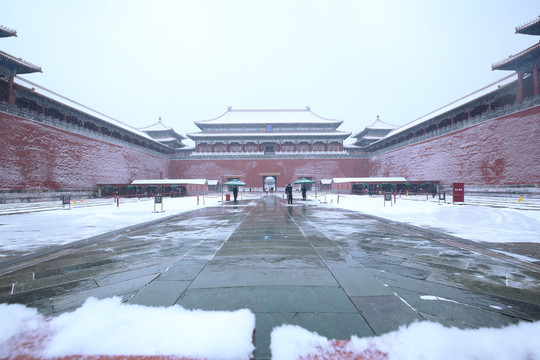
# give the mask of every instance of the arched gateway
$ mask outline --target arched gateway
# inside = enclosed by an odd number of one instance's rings
[[[275,191],[277,188],[277,176],[281,174],[277,173],[270,173],[264,174],[266,173],[261,173],[262,179],[262,187],[264,191]]]

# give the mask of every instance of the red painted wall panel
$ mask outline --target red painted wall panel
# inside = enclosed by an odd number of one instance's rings
[[[94,189],[96,184],[130,183],[133,179],[168,177],[169,160],[150,155],[142,152],[86,137],[0,112],[0,189],[23,190],[69,190]]]
[[[410,180],[440,180],[442,185],[450,185],[454,182],[463,182],[470,185],[540,184],[540,106],[493,120],[453,133],[383,154],[372,157],[370,163],[370,176],[402,176]]]
[[[318,180],[325,178],[329,179],[335,177],[367,176],[369,159],[274,159],[228,160],[172,160],[171,165],[171,176],[175,178],[205,178],[211,180],[221,180],[224,175],[242,175],[247,187],[263,187],[261,173],[278,173],[277,182],[277,187],[284,187],[288,183],[297,180],[297,175],[315,175]]]

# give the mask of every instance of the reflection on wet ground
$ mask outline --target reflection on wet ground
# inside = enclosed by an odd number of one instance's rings
[[[365,336],[384,333],[414,321],[431,320],[450,326],[469,327],[501,326],[520,321],[540,320],[540,273],[532,263],[526,266],[509,262],[484,249],[434,231],[428,231],[310,202],[299,202],[287,207],[278,197],[268,196],[259,201],[231,203],[183,214],[146,227],[129,228],[52,252],[0,263],[0,302],[19,303],[38,308],[42,314],[53,315],[79,307],[88,297],[120,296],[127,302],[152,306],[178,305],[209,310],[232,310],[248,307],[257,317],[256,358],[269,358],[269,335],[272,328],[284,323],[295,324],[328,337],[344,339],[352,335]]]

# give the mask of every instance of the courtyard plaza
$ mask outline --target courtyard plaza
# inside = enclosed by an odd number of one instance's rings
[[[259,199],[225,202],[221,206],[203,208],[141,225],[133,226],[69,244],[0,262],[0,303],[18,303],[37,308],[43,315],[52,316],[78,308],[90,297],[103,298],[119,296],[127,303],[154,306],[179,305],[187,309],[220,310],[229,311],[246,308],[256,315],[255,347],[257,359],[270,359],[270,332],[281,324],[294,324],[332,339],[349,339],[353,334],[360,337],[384,334],[416,321],[432,321],[461,328],[499,327],[519,322],[540,320],[540,271],[534,263],[527,266],[509,262],[464,239],[310,201],[296,201],[289,207],[280,196],[267,195]]]

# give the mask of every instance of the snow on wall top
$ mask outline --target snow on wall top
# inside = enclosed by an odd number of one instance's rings
[[[407,182],[407,180],[403,177],[359,177],[355,178],[334,178],[332,179],[334,183],[351,183],[355,182],[364,183],[386,183],[403,182]]]
[[[54,92],[19,76],[14,77],[15,84],[28,88],[30,86],[33,91],[38,94],[65,105],[76,110],[108,123],[145,138],[152,141],[156,141],[146,133],[128,125],[122,122],[81,104],[64,96]]]
[[[482,88],[472,93],[450,103],[425,115],[404,125],[389,132],[384,138],[388,138],[394,135],[405,131],[417,125],[443,114],[482,97],[498,90],[503,87],[507,86],[519,79],[516,72]]]
[[[207,120],[197,121],[194,123],[200,127],[206,125],[252,124],[262,124],[291,123],[310,124],[314,123],[319,124],[330,124],[338,126],[344,121],[341,120],[329,119],[321,117],[311,112],[310,108],[302,109],[264,109],[252,110],[242,109],[236,110],[229,107],[225,113],[216,118]]]
[[[205,179],[151,179],[147,180],[134,180],[130,185],[205,185],[208,181]]]

